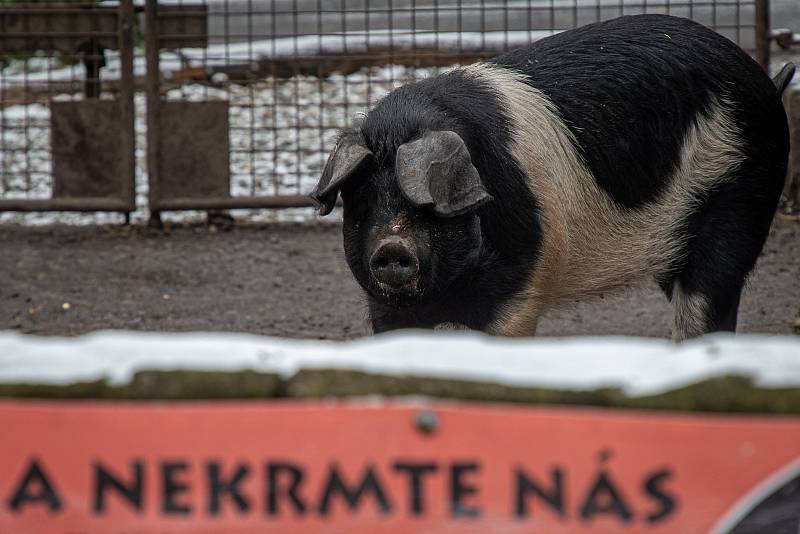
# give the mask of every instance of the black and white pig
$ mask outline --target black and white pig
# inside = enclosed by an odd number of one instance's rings
[[[785,177],[789,147],[787,122],[780,96],[795,70],[789,65],[772,81],[746,53],[724,37],[690,20],[662,15],[628,16],[560,33],[504,55],[397,88],[370,110],[355,129],[343,132],[312,195],[324,216],[333,209],[339,191],[344,203],[344,248],[348,265],[367,295],[374,332],[400,328],[432,328],[446,322],[501,335],[534,335],[541,314],[558,303],[604,293],[646,279],[655,279],[674,305],[673,338],[682,339],[713,331],[735,330],[741,291],[766,239]]]

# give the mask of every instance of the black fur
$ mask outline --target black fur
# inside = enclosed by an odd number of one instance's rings
[[[779,75],[774,84],[751,58],[730,41],[693,21],[660,15],[645,15],[621,18],[564,32],[490,61],[522,73],[554,103],[578,142],[578,151],[601,188],[623,209],[634,209],[659,197],[677,167],[686,133],[698,116],[722,98],[730,106],[742,134],[746,160],[729,180],[710,192],[683,228],[688,238],[681,258],[663,269],[659,282],[669,297],[678,282],[684,292],[701,294],[711,300],[708,329],[734,329],[740,290],[764,243],[785,175],[788,144],[786,119],[778,94],[786,80]],[[526,177],[511,154],[511,118],[491,89],[458,70],[396,89],[371,111],[360,126],[360,136],[372,156],[343,186],[345,250],[349,266],[369,296],[370,311],[375,332],[402,327],[431,327],[442,322],[458,323],[484,330],[497,315],[498,308],[513,299],[526,286],[536,263],[541,231],[538,200],[532,196]],[[411,206],[398,191],[394,170],[397,147],[420,137],[425,131],[452,130],[461,136],[493,202],[448,220]],[[379,234],[399,214],[405,214],[413,239],[420,243],[421,260],[429,274],[421,280],[419,294],[411,296],[383,295],[370,279],[366,259]]]
[[[530,76],[532,85],[543,91],[556,105],[578,141],[585,161],[601,187],[622,206],[633,208],[652,200],[661,192],[675,167],[686,130],[698,112],[708,109],[711,97],[724,95],[736,105],[746,126],[772,126],[776,112],[774,87],[755,61],[728,39],[690,20],[662,15],[639,15],[622,17],[564,32],[493,59],[498,64],[516,69]]]
[[[511,142],[509,120],[493,92],[458,70],[405,86],[390,94],[369,113],[361,126],[366,145],[374,153],[373,164],[342,189],[345,209],[344,240],[348,262],[356,277],[370,295],[370,312],[376,332],[399,327],[431,327],[443,321],[457,322],[476,329],[484,329],[495,315],[497,307],[510,299],[522,289],[535,262],[539,231],[536,202],[531,193],[525,176],[508,151]],[[440,219],[423,210],[415,210],[402,198],[394,180],[395,153],[400,145],[415,139],[430,130],[451,130],[459,134],[469,149],[473,164],[484,179],[484,185],[494,200],[473,213],[450,219]],[[414,223],[418,239],[429,242],[435,275],[422,289],[422,295],[412,302],[381,298],[379,290],[371,285],[364,260],[370,240],[368,236],[371,229],[384,226],[398,213],[406,213]],[[476,241],[470,236],[478,224],[482,243],[479,251],[471,250]],[[442,273],[457,273],[453,278]],[[491,176],[503,177],[490,181]]]

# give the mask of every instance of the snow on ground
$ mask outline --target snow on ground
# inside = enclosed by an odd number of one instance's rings
[[[0,383],[65,383],[94,380],[104,377],[117,384],[129,381],[136,370],[147,369],[253,370],[291,375],[300,369],[348,369],[388,375],[453,378],[522,386],[538,386],[584,390],[616,385],[632,396],[655,394],[698,381],[728,374],[747,375],[762,387],[787,387],[800,385],[800,338],[792,337],[715,334],[676,346],[667,340],[631,338],[515,339],[493,337],[473,332],[443,333],[400,332],[347,342],[283,339],[241,334],[200,333],[152,333],[108,331],[70,338],[37,337],[8,331],[0,332]]]

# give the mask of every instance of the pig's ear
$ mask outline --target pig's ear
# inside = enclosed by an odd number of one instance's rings
[[[365,146],[359,133],[354,131],[345,134],[341,137],[332,151],[325,166],[321,177],[314,191],[308,196],[319,205],[319,214],[324,216],[330,213],[334,207],[339,190],[345,181],[350,178],[367,159],[372,156],[372,152]]]
[[[493,199],[482,185],[478,171],[472,164],[468,149],[459,135],[451,131],[429,131],[417,140],[401,145],[396,153],[396,174],[399,187],[403,195],[416,207],[430,206],[434,213],[442,217],[453,217],[470,211]]]

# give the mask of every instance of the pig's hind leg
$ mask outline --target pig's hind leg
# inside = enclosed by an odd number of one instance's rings
[[[743,283],[731,283],[726,286],[715,284],[698,284],[696,277],[693,282],[688,282],[685,287],[679,279],[673,285],[670,297],[674,310],[672,333],[673,340],[679,341],[716,331],[727,331],[734,332],[736,328],[738,309]]]
[[[747,169],[740,168],[734,177],[708,194],[682,230],[685,236],[684,259],[672,277],[661,285],[673,304],[674,316],[672,338],[677,341],[716,331],[735,331],[741,293],[748,275],[753,269],[767,236],[778,196],[764,187],[765,183],[755,188],[753,179],[743,179],[742,173]]]

